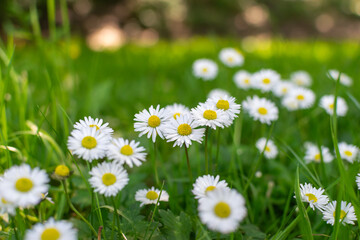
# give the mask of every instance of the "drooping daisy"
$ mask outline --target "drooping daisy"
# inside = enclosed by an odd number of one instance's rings
[[[350,224],[355,225],[354,221],[357,221],[357,216],[356,218],[354,207],[350,204],[352,203],[348,203],[345,201],[341,201],[341,207],[339,219],[339,222],[342,222],[343,225],[348,224]],[[336,208],[337,201],[333,201],[328,203],[325,207],[323,211],[323,220],[327,222],[329,224],[334,225],[335,220]]]
[[[291,82],[292,82],[297,85],[301,87],[309,87],[311,85],[312,81],[311,77],[308,72],[304,71],[296,71],[291,74],[290,77]]]
[[[356,181],[359,191],[360,189],[360,173],[358,173],[356,177]]]
[[[285,96],[282,102],[283,105],[289,110],[307,109],[313,106],[313,105],[315,101],[315,95],[313,91],[309,89],[298,87],[294,88],[292,88]],[[289,103],[293,103],[291,105],[287,104]]]
[[[216,177],[209,175],[205,175],[197,178],[195,183],[193,184],[193,188],[192,192],[195,196],[195,199],[198,199],[206,197],[208,193],[216,189],[223,188],[229,189],[228,186],[227,182],[224,180],[219,181],[220,178],[218,174]]]
[[[94,160],[103,158],[106,155],[107,147],[110,141],[110,135],[98,130],[94,127],[85,127],[80,129],[76,129],[71,132],[71,136],[69,136],[67,145],[69,150],[73,152],[71,153],[78,156],[78,157],[91,162]]]
[[[147,204],[156,204],[158,201],[159,196],[160,196],[159,203],[160,205],[160,201],[168,202],[169,201],[169,197],[168,193],[164,190],[161,191],[155,188],[153,187],[149,188],[151,189],[142,189],[137,191],[135,195],[135,200],[141,202],[140,207]],[[161,196],[160,193],[160,191],[161,192]]]
[[[332,161],[334,157],[331,155],[330,151],[327,147],[323,146],[321,146],[321,151],[320,153],[320,149],[315,145],[311,143],[306,143],[305,146],[306,151],[304,159],[305,159],[306,163],[315,162],[320,163],[321,161],[321,154],[324,162],[327,163]]]
[[[213,128],[211,129],[216,129],[216,127],[219,127],[224,128],[224,126],[230,125],[231,121],[223,110],[217,109],[216,107],[209,104],[203,103],[199,103],[199,105],[195,108],[191,109],[191,112],[194,119],[196,123],[200,126],[207,126]]]
[[[252,85],[251,81],[252,75],[248,72],[244,70],[241,70],[235,73],[233,80],[234,82],[238,88],[246,90],[252,87]]]
[[[345,143],[346,142],[340,142],[338,145],[341,158],[345,159],[346,160],[351,163],[353,163],[356,158],[357,157],[359,152],[359,148],[357,146]]]
[[[90,117],[85,117],[84,120],[79,120],[79,122],[75,123],[74,126],[75,129],[79,129],[80,130],[85,127],[95,128],[103,133],[112,135],[111,134],[113,133],[113,129],[109,127],[108,128],[109,123],[104,123],[103,125],[103,119],[98,119],[100,118],[93,119],[93,118],[89,116]]]
[[[270,125],[272,121],[274,121],[278,119],[278,109],[275,104],[271,101],[270,101],[265,98],[260,98],[256,95],[252,97],[254,98],[248,97],[242,104],[243,108],[245,109],[254,120],[258,120],[262,123],[266,123],[266,124]]]
[[[225,95],[226,96],[210,98],[205,102],[216,107],[216,109],[218,109],[223,110],[230,120],[232,121],[238,116],[236,115],[240,113],[241,104],[236,104],[235,101],[236,100],[234,97],[230,97]]]
[[[308,202],[310,206],[315,211],[315,207],[321,211],[322,211],[329,201],[329,199],[327,195],[323,195],[323,194],[325,190],[321,188],[317,189],[312,186],[311,184],[305,183],[304,185],[300,183],[300,190],[301,200],[304,202]]]
[[[263,92],[267,92],[271,91],[274,86],[280,81],[280,76],[276,71],[269,69],[263,69],[257,72],[252,75],[253,84],[254,88],[260,89]]]
[[[124,168],[119,163],[115,162],[107,163],[109,162],[104,162],[99,164],[90,171],[91,179],[90,177],[89,181],[95,192],[99,192],[101,194],[105,195],[106,197],[115,196],[117,195],[119,191],[123,189],[127,184],[129,180],[128,175]]]
[[[41,194],[48,191],[48,185],[49,179],[45,171],[38,168],[31,169],[29,165],[24,164],[19,166],[14,166],[4,172],[3,180],[0,184],[0,190],[2,193],[5,200],[9,202],[13,203],[21,207],[28,207],[33,206],[37,204],[41,201]]]
[[[334,107],[335,103],[334,104],[335,99],[334,95],[324,95],[320,100],[320,107],[322,107],[329,115],[333,115],[335,106]],[[336,115],[339,116],[345,116],[347,112],[348,108],[348,107],[345,100],[342,98],[341,97],[337,97],[337,110]]]
[[[230,93],[223,89],[217,88],[212,90],[211,90],[207,96],[207,98],[219,97],[223,97],[224,95],[229,96],[231,96]]]
[[[224,234],[230,233],[235,231],[238,227],[240,222],[245,218],[247,214],[247,210],[245,206],[245,201],[241,194],[234,190],[221,188],[213,191],[208,192],[207,197],[200,199],[198,209],[200,218],[202,223],[206,224],[209,229],[220,232]]]
[[[140,166],[144,160],[145,162],[146,160],[146,156],[147,154],[143,151],[147,150],[143,147],[138,145],[140,144],[140,143],[133,140],[131,141],[121,138],[117,138],[119,139],[114,139],[112,140],[112,144],[109,145],[107,153],[108,158],[117,162],[122,165],[123,164],[127,164],[131,169],[133,165]]]
[[[237,50],[233,48],[225,48],[221,50],[219,54],[219,58],[222,63],[229,67],[233,67],[242,66],[244,62],[244,58],[240,51]]]
[[[202,142],[205,130],[204,128],[196,128],[200,125],[193,119],[191,115],[187,114],[185,115],[181,115],[175,119],[171,119],[168,123],[165,130],[164,135],[168,142],[174,142],[174,147],[177,146],[181,147],[185,144],[187,148],[192,144],[192,140],[200,143]]]
[[[51,177],[60,181],[63,180],[67,179],[70,175],[71,173],[70,169],[65,165],[61,165],[63,164],[56,166],[56,167],[52,175],[51,176]]]
[[[38,223],[34,225],[32,229],[26,231],[25,238],[25,240],[77,240],[77,230],[73,228],[73,227],[72,223],[63,220],[57,221],[56,221],[52,218],[50,218],[46,223],[42,224],[43,223]]]
[[[190,112],[189,108],[181,104],[174,103],[174,104],[166,106],[165,109],[169,114],[170,115],[175,119],[179,116],[181,115],[190,114]]]
[[[213,61],[209,59],[199,59],[195,61],[192,66],[193,70],[193,73],[195,77],[203,79],[205,81],[207,81],[212,80],[216,78],[218,72],[218,68],[217,64]]]
[[[268,139],[267,144],[266,142],[266,138],[261,138],[256,142],[256,146],[257,148],[260,152],[264,151],[264,156],[269,159],[272,159],[276,157],[278,153],[278,150],[276,146],[272,140]]]
[[[351,86],[353,82],[352,78],[351,78],[347,75],[343,73],[341,73],[340,78],[340,83],[344,85],[345,86]],[[340,72],[337,70],[331,69],[333,70],[329,70],[329,74],[330,78],[331,78],[336,81],[338,80]]]
[[[272,92],[278,97],[282,97],[289,93],[289,92],[294,86],[294,84],[288,81],[278,81],[280,82],[276,83],[272,89]]]
[[[147,134],[147,138],[152,138],[153,143],[154,142],[156,141],[156,136],[159,134],[160,138],[164,139],[163,133],[167,120],[172,117],[164,108],[160,108],[160,105],[157,105],[156,110],[152,105],[149,109],[149,111],[146,109],[137,114],[135,114],[135,117],[134,122],[135,120],[134,127],[136,132],[140,132],[139,136],[141,136],[145,134]]]

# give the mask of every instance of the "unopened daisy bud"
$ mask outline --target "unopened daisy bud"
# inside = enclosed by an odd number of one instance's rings
[[[218,68],[217,64],[213,61],[208,59],[198,59],[192,64],[193,73],[195,77],[203,79],[204,81],[208,81],[212,80],[216,78],[218,72]]]
[[[51,174],[52,178],[62,181],[60,180],[64,180],[66,179],[70,176],[71,172],[69,168],[65,165],[58,165],[55,169],[52,175]]]
[[[161,191],[153,187],[149,188],[151,189],[142,189],[137,191],[135,195],[135,200],[141,202],[140,207],[144,205],[151,204],[155,204],[158,202],[159,205],[160,203],[160,201],[168,202],[169,201],[169,197],[168,193],[164,190]],[[160,196],[160,200],[159,198]]]
[[[221,50],[219,54],[219,58],[222,63],[229,67],[233,67],[242,66],[244,62],[244,58],[242,54],[239,50],[232,48],[225,48]]]

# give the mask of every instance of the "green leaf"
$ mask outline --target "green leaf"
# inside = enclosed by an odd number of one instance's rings
[[[245,225],[241,226],[241,229],[245,232],[245,236],[248,237],[252,237],[250,238],[255,240],[258,239],[264,239],[266,238],[266,234],[260,231],[260,230],[256,225],[250,224]]]
[[[191,226],[192,224],[191,219],[186,213],[182,212],[181,211],[180,216],[175,216],[170,210],[164,211],[166,210],[159,210],[160,220],[164,225],[164,229],[163,230],[168,239],[178,239],[178,240],[182,239],[187,240],[185,239],[190,239]]]

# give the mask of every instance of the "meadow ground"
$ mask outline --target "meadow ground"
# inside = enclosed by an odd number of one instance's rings
[[[0,56],[0,106],[1,114],[0,121],[1,142],[0,159],[1,173],[13,165],[24,163],[44,169],[50,176],[58,164],[65,164],[74,172],[66,182],[71,202],[97,231],[100,225],[105,226],[102,235],[102,239],[112,239],[113,229],[119,230],[114,218],[111,200],[91,191],[88,183],[90,163],[71,155],[67,147],[67,140],[75,122],[87,116],[103,118],[114,130],[114,136],[138,140],[148,153],[147,159],[140,167],[127,168],[130,181],[115,199],[120,217],[120,229],[127,239],[290,239],[298,238],[313,239],[356,239],[360,236],[359,223],[327,225],[319,211],[314,211],[294,198],[294,192],[299,190],[299,183],[311,183],[317,187],[322,187],[331,200],[344,200],[353,204],[356,213],[360,213],[359,192],[354,179],[360,168],[359,162],[349,163],[339,157],[328,163],[304,163],[305,141],[327,146],[335,157],[336,139],[359,146],[360,92],[360,45],[355,42],[293,41],[279,39],[269,40],[246,40],[195,37],[191,39],[171,42],[161,41],[150,48],[128,44],[114,52],[92,52],[81,39],[76,38],[66,41],[42,41],[35,44],[14,44],[11,40],[1,45]],[[154,154],[153,143],[144,136],[140,138],[134,130],[134,115],[144,109],[159,104],[163,107],[175,103],[181,103],[192,108],[205,101],[209,92],[216,87],[229,92],[240,104],[247,96],[258,95],[271,99],[279,108],[279,119],[269,126],[253,120],[243,109],[231,127],[209,131],[209,174],[218,175],[246,198],[247,215],[235,233],[221,234],[209,230],[199,219],[196,201],[191,191],[193,183],[189,182],[188,172],[184,150],[158,138],[156,142],[156,161],[160,182],[156,185],[153,166]],[[282,107],[280,99],[269,93],[263,93],[258,90],[245,91],[236,87],[232,76],[241,68],[252,73],[264,68],[274,69],[286,80],[293,71],[306,70],[314,80],[311,88],[316,94],[315,105],[309,109],[290,112]],[[59,181],[52,179],[50,183],[49,195],[56,204],[45,201],[31,209],[19,209],[13,218],[1,220],[2,229],[0,238],[21,239],[25,231],[37,222],[42,222],[50,217],[71,221],[79,232],[79,239],[89,239],[95,235],[80,217],[69,206],[63,186]],[[136,190],[152,186],[163,187],[169,194],[169,202],[162,203],[155,210],[153,205],[146,205],[140,208],[134,197]],[[320,96],[336,93],[347,101],[349,109],[345,117],[332,118],[319,106]],[[192,73],[192,64],[198,58],[208,58],[218,62],[219,72],[215,80],[206,82],[194,77]],[[204,144],[194,143],[189,149],[189,158],[194,179],[205,174]],[[225,47],[236,47],[244,53],[245,64],[237,68],[228,68],[218,60],[219,51]],[[255,147],[256,141],[262,137],[271,138],[279,148],[279,155],[274,159],[265,159]],[[348,88],[338,84],[327,76],[328,69],[338,69],[353,78],[353,86]]]

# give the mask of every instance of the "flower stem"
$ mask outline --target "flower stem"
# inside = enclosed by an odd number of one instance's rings
[[[189,176],[190,184],[192,184],[193,180],[191,168],[189,159],[188,152],[186,145],[184,145],[185,149],[185,151],[187,162],[188,172]]]
[[[116,204],[114,198],[115,197],[111,197],[112,202],[113,204],[114,210],[114,214],[117,216],[116,219],[118,230],[119,239],[121,239],[121,234],[122,232],[120,226],[120,218],[117,212],[117,209]]]
[[[209,128],[207,125],[205,132],[205,173],[208,174],[208,154],[207,150],[208,134]]]
[[[155,179],[157,187],[158,186],[160,186],[160,182],[159,180],[157,167],[156,160],[156,155],[157,149],[156,142],[153,143],[154,148],[153,157],[153,164]]]
[[[214,171],[217,169],[218,165],[219,152],[220,144],[220,129],[216,130],[218,131],[217,134],[217,143],[216,154],[215,163],[215,167]]]
[[[70,200],[70,198],[68,194],[66,183],[65,181],[61,181],[66,197],[68,203],[70,208],[87,224],[95,236],[97,237],[98,235],[96,231],[90,223],[83,217],[73,205]]]

